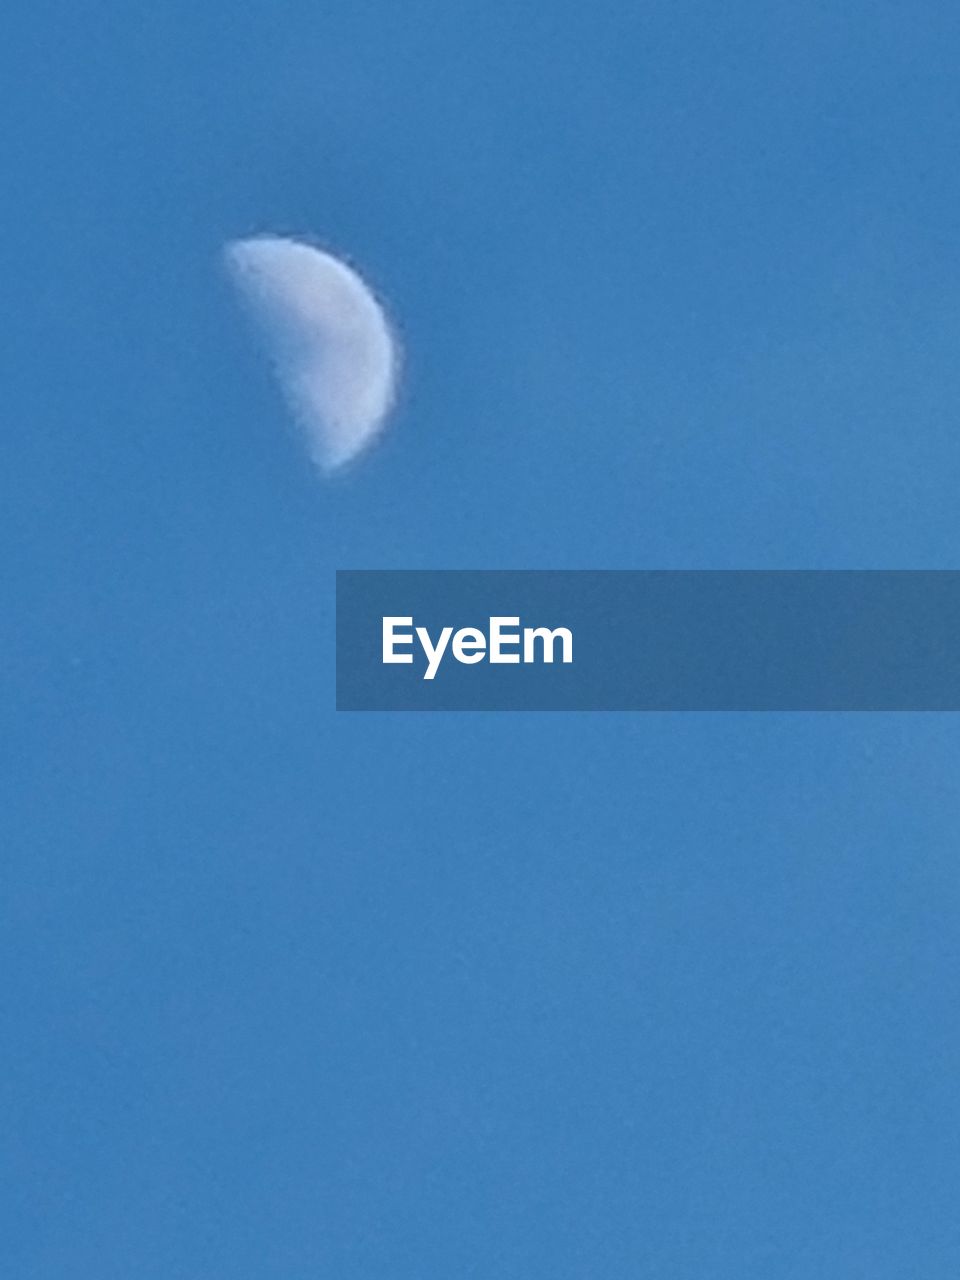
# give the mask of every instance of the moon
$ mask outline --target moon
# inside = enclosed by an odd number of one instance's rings
[[[360,455],[379,436],[394,402],[398,360],[396,344],[386,314],[369,287],[352,268],[330,254],[301,241],[271,234],[229,241],[223,249],[227,272],[258,324],[286,401],[303,433],[311,458],[324,474],[337,471]]]

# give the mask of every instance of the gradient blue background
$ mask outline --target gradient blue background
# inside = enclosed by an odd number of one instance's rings
[[[540,1280],[898,1280],[960,1273],[959,726],[950,716],[340,717],[333,712],[333,572],[336,567],[956,567],[960,535],[959,11],[954,3],[502,3],[256,0],[246,4],[41,1],[6,11],[0,45],[2,343],[0,696],[2,839],[2,1273],[18,1280]],[[407,356],[402,404],[384,445],[351,474],[326,486],[312,472],[218,269],[222,240],[263,229],[311,233],[360,264],[394,310]]]

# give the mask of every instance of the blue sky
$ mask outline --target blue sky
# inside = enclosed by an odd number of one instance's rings
[[[421,1280],[425,1277],[824,1280],[954,1276],[959,1268],[957,721],[936,716],[337,716],[333,710],[333,573],[337,567],[957,567],[960,374],[957,245],[960,14],[952,4],[620,3],[173,3],[35,4],[7,14],[0,58],[4,430],[0,433],[3,908],[3,1273],[27,1280]],[[261,230],[311,234],[359,264],[391,306],[405,347],[405,382],[394,426],[366,464],[331,485],[317,480],[218,269],[222,241]]]

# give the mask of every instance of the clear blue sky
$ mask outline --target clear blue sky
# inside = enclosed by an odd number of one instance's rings
[[[957,567],[960,530],[959,10],[954,3],[627,3],[294,0],[38,3],[5,13],[0,47],[2,340],[0,706],[3,1275],[20,1280],[944,1280],[960,1275],[960,1018],[958,721],[948,716],[337,716],[333,710],[333,571],[338,567]],[[359,264],[393,308],[407,353],[403,401],[384,446],[336,484],[317,480],[218,271],[223,239],[262,230],[312,233]]]

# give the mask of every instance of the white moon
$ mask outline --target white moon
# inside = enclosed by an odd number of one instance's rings
[[[330,473],[351,461],[377,437],[393,404],[397,367],[396,345],[383,309],[359,275],[338,259],[310,245],[287,238],[266,235],[229,242],[223,251],[229,274],[262,328],[282,389],[293,414],[303,430],[312,459],[324,471]]]

